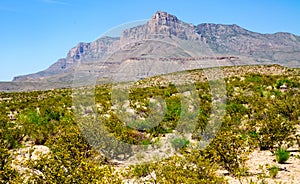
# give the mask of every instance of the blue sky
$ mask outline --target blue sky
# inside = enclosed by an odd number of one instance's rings
[[[210,23],[237,24],[252,31],[264,33],[290,32],[300,36],[300,1],[276,0],[253,0],[249,1],[237,0],[208,0],[204,1],[198,0],[115,0],[106,1],[96,0],[1,0],[0,3],[0,55],[1,53],[0,81],[10,81],[14,76],[36,72],[45,69],[52,64],[58,59],[66,56],[68,50],[74,46],[79,42],[89,42],[94,40],[111,28],[127,22],[150,18],[157,10],[166,11],[177,16],[180,19],[186,22],[196,24],[209,22]]]

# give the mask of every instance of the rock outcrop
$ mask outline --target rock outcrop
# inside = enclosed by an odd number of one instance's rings
[[[145,25],[139,26],[125,30],[122,34],[121,37],[121,42],[124,43],[146,39],[156,38],[161,37],[161,38],[174,36],[180,38],[178,39],[191,40],[198,40],[203,39],[200,34],[198,34],[193,24],[188,24],[181,21],[175,16],[167,13],[168,12],[159,12],[159,11],[155,13]]]

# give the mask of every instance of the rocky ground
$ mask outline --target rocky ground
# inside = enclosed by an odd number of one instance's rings
[[[290,148],[291,156],[287,162],[283,164],[280,164],[275,161],[275,156],[269,151],[262,151],[256,150],[249,155],[249,159],[247,162],[247,166],[249,169],[249,176],[240,178],[240,179],[230,176],[225,176],[230,184],[251,183],[251,181],[259,183],[287,183],[287,184],[294,183],[299,183],[300,179],[300,157],[299,159],[300,154],[296,149]],[[270,178],[268,168],[275,165],[279,168],[279,172],[275,178]]]
[[[247,184],[252,182],[261,183],[268,183],[272,184],[279,183],[284,183],[288,184],[292,183],[297,184],[300,180],[300,153],[299,148],[296,143],[295,146],[288,149],[291,155],[287,162],[283,164],[276,163],[275,155],[271,151],[267,150],[263,151],[259,150],[255,150],[250,154],[246,163],[246,167],[248,168],[249,176],[238,178],[227,175],[225,177],[230,184]],[[270,173],[268,169],[273,166],[279,168],[278,174],[274,178],[270,177]],[[300,127],[297,127],[297,134],[299,135],[300,131]],[[225,171],[220,171],[224,175],[228,174]]]

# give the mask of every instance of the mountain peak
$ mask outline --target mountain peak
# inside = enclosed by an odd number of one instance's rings
[[[177,22],[179,21],[177,17],[166,12],[161,11],[157,11],[151,18],[149,22],[151,22],[152,21],[157,23],[157,25],[164,25],[169,26],[171,22]]]
[[[197,33],[194,25],[186,23],[180,20],[175,16],[166,12],[161,11],[157,11],[150,19],[145,25],[134,27],[123,31],[121,37],[121,45],[125,45],[129,43],[144,39],[172,37],[172,36],[185,40],[202,40],[201,36]]]
[[[169,37],[173,36],[186,40],[200,40],[202,35],[198,35],[195,30],[195,26],[193,24],[189,24],[184,22],[180,20],[175,16],[166,12],[161,11],[157,11],[150,19],[147,24],[147,34],[160,35],[169,36]]]

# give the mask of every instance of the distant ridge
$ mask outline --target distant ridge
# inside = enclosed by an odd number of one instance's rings
[[[222,57],[237,57],[239,61],[235,63],[236,65],[243,64],[267,64],[274,63],[289,67],[300,67],[300,37],[296,35],[288,33],[262,34],[247,30],[235,24],[231,25],[204,23],[196,25],[186,23],[178,19],[177,17],[166,12],[157,11],[149,20],[146,24],[139,26],[124,30],[120,37],[103,37],[89,43],[80,43],[71,49],[65,58],[60,59],[44,71],[32,74],[14,77],[13,81],[18,82],[53,82],[68,83],[72,82],[73,77],[77,64],[101,60],[106,54],[115,53],[114,58],[103,67],[107,70],[102,70],[98,73],[104,77],[109,77],[110,73],[116,72],[117,68],[129,58],[133,56],[138,58],[141,57],[146,58],[155,55],[159,55],[163,58],[172,57],[192,57],[175,48],[169,48],[155,44],[149,46],[144,40],[153,38],[158,39],[169,39],[176,40],[176,43],[183,46],[186,50],[201,49],[208,45],[213,52],[214,55]],[[224,62],[223,65],[230,65],[231,62]],[[138,43],[129,47],[130,43]],[[160,51],[164,48],[164,52]],[[126,46],[126,49],[122,48]]]

